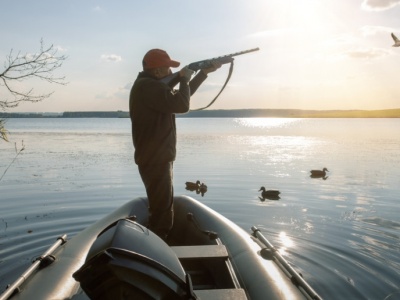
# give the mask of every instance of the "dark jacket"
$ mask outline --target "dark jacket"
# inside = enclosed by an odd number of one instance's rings
[[[190,103],[190,97],[207,77],[201,70],[191,81],[189,86],[182,80],[177,91],[172,90],[169,86],[154,78],[146,72],[140,72],[131,90],[130,97],[130,115],[132,127],[132,135],[135,152],[134,156],[136,164],[141,165],[159,164],[174,161],[176,157],[176,132],[175,113],[185,113],[189,111]]]

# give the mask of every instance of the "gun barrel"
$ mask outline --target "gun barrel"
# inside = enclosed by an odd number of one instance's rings
[[[227,58],[236,56],[246,54],[252,52],[258,51],[259,50],[258,46],[257,48],[250,49],[238,52],[233,53],[231,54],[225,55],[211,59],[211,60],[215,60]]]
[[[235,56],[245,54],[252,52],[258,51],[259,49],[258,47],[256,48],[251,49],[238,52],[228,55],[229,56]]]
[[[188,68],[194,71],[199,71],[197,70],[208,68],[212,66],[212,61],[218,61],[223,64],[229,63],[233,61],[233,57],[236,56],[245,54],[259,50],[258,46],[257,48],[255,48],[238,52],[213,58],[195,62],[188,65]]]
[[[233,61],[233,57],[236,56],[245,54],[259,50],[258,46],[257,48],[250,49],[230,54],[217,57],[210,59],[203,60],[191,63],[188,66],[188,68],[194,71],[196,71],[212,67],[212,61],[217,60],[222,64],[225,64],[230,63]],[[178,72],[176,72],[160,80],[163,82],[168,85],[172,88],[179,83],[179,77]]]

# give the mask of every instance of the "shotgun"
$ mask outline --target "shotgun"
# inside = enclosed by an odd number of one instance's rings
[[[194,71],[197,72],[198,70],[205,69],[212,67],[212,63],[213,61],[217,61],[221,63],[222,64],[232,63],[234,59],[233,57],[236,56],[245,54],[259,50],[258,46],[257,48],[255,48],[238,52],[209,59],[199,61],[191,63],[188,66],[189,69]],[[161,81],[168,85],[172,88],[179,83],[179,71],[161,79]]]

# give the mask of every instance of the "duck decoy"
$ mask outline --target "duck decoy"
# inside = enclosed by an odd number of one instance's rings
[[[280,199],[279,194],[280,196],[280,191],[276,190],[266,190],[264,186],[262,186],[259,191],[262,191],[261,195],[262,199],[277,200],[279,200]]]
[[[208,189],[207,185],[206,185],[203,183],[201,183],[199,187],[199,190],[202,191],[207,191],[207,187]]]
[[[201,183],[198,190],[199,192],[202,196],[202,198],[207,191],[207,185],[206,185],[203,183]]]
[[[326,176],[326,172],[330,172],[329,171],[327,168],[323,168],[323,170],[311,170],[310,173],[311,173],[310,177],[315,178],[327,178]]]
[[[186,184],[186,189],[192,191],[198,190],[200,186],[200,181],[198,180],[197,179],[196,183],[192,182],[188,182],[184,183]]]

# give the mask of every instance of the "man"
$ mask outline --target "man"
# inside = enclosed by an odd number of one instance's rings
[[[207,77],[208,73],[213,72],[222,65],[215,61],[212,68],[202,70],[190,81],[191,77],[194,72],[185,67],[179,71],[179,90],[174,90],[160,80],[172,73],[171,68],[179,67],[180,63],[171,59],[165,50],[153,49],[146,53],[142,61],[143,67],[132,87],[130,95],[130,115],[132,127],[132,136],[135,149],[134,157],[149,200],[149,221],[148,228],[165,240],[173,224],[173,162],[176,157],[176,132],[175,113],[188,113],[190,106],[190,97]]]

